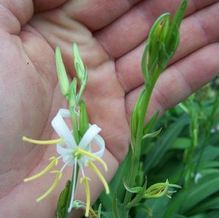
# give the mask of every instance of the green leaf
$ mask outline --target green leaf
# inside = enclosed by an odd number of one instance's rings
[[[189,211],[193,214],[195,214],[203,212],[210,210],[217,209],[219,210],[219,197],[214,197],[216,198],[208,198],[208,200],[198,205],[193,209]]]
[[[180,5],[176,12],[174,17],[171,22],[170,27],[170,29],[167,35],[167,40],[166,38],[167,44],[167,49],[168,53],[172,53],[171,56],[173,56],[176,50],[179,43],[179,28],[186,10],[187,6],[187,0],[182,0]]]
[[[111,212],[107,211],[108,212],[102,212],[101,214],[101,218],[112,218],[113,216],[112,210]]]
[[[175,217],[175,216],[179,211],[183,203],[184,202],[185,202],[187,194],[187,191],[183,189],[177,196],[176,194],[176,197],[170,201],[170,203],[168,204],[164,215],[163,218],[170,218]]]
[[[218,218],[219,216],[219,210],[217,210],[215,211],[209,212],[206,217],[207,218]]]
[[[113,218],[126,218],[127,209],[125,208],[123,204],[119,203],[117,198],[116,195],[115,196],[112,203],[113,203],[112,206]]]
[[[139,205],[140,205],[141,201],[144,199],[144,195],[146,190],[147,184],[147,179],[142,186],[143,187],[135,187],[131,189],[129,187],[129,192],[131,193],[135,193],[137,194],[132,196],[134,196],[131,201],[126,204],[126,208],[128,209],[132,209]]]
[[[57,205],[56,214],[56,218],[68,218],[68,209],[69,201],[71,193],[70,191],[71,181],[67,181],[66,185],[62,192],[60,193]]]
[[[219,185],[218,187],[219,181],[219,173],[214,174],[210,175],[201,178],[197,184],[193,183],[190,184],[189,188],[185,189],[181,189],[183,190],[177,195],[175,199],[172,200],[168,206],[164,216],[164,218],[174,217],[175,214],[179,212],[182,214],[186,213],[190,211],[195,207],[199,207],[199,203],[206,199],[211,195],[219,191]]]
[[[218,157],[219,157],[219,148],[217,144],[215,146],[211,145],[207,146],[203,153],[201,161],[203,162],[207,162],[208,161],[213,160]]]
[[[146,116],[143,114],[145,110],[144,105],[145,102],[144,101],[145,97],[147,94],[145,89],[143,89],[139,96],[134,108],[131,115],[131,138],[132,142],[131,145],[133,150],[137,148],[135,147],[133,147],[133,145],[137,139],[137,134],[141,128],[141,124],[145,121],[142,121],[142,117]]]
[[[125,187],[124,189],[123,181],[127,174],[126,173],[130,168],[130,162],[131,154],[131,150],[129,150],[128,154],[124,160],[120,164],[118,169],[115,175],[109,185],[110,190],[114,190],[107,194],[104,192],[102,192],[99,199],[103,207],[106,211],[111,211],[112,206],[112,202],[116,195],[121,203],[125,193]]]
[[[171,124],[163,135],[160,136],[157,142],[153,148],[149,151],[145,160],[145,172],[148,172],[149,170],[157,165],[164,155],[171,147],[174,142],[183,129],[188,123],[188,118],[185,116],[184,116],[179,119],[174,122],[176,123]]]
[[[172,27],[173,25],[174,29],[179,29],[179,27],[183,19],[185,12],[187,8],[188,0],[182,0],[181,3],[176,12],[172,22]]]
[[[145,188],[141,187],[131,187],[133,188],[129,187],[128,186],[123,180],[123,182],[124,186],[128,192],[133,193],[138,193],[140,192]]]
[[[79,106],[80,106],[80,110],[79,125],[80,125],[79,127],[79,131],[81,138],[84,135],[87,130],[89,126],[89,121],[87,111],[85,102],[82,100],[81,99]]]
[[[134,208],[135,212],[135,216],[132,217],[139,218],[152,218],[153,216],[153,214],[151,208],[146,206],[146,205],[142,203],[143,204],[140,204]],[[159,218],[161,218],[160,216]]]
[[[113,201],[112,209],[113,215],[114,218],[121,218],[119,213],[118,204],[118,199],[115,197]]]
[[[75,108],[77,103],[76,104],[77,98],[77,80],[78,79],[74,78],[71,83],[70,87],[69,88],[69,107],[71,108]]]
[[[141,70],[144,77],[145,83],[149,83],[146,81],[149,81],[150,77],[149,79],[149,73],[147,68],[148,60],[148,42],[146,42],[144,50],[141,61]]]
[[[210,217],[206,214],[197,214],[193,216],[187,216],[187,218],[208,218]]]
[[[219,161],[218,160],[216,161],[210,161],[204,162],[200,164],[200,169],[216,168],[219,168]]]
[[[191,139],[184,137],[180,137],[176,139],[176,140],[171,147],[173,149],[181,149],[183,150],[189,148],[191,145]]]
[[[157,121],[158,120],[159,112],[154,113],[153,115],[150,119],[146,124],[144,128],[144,135],[148,133],[154,129],[152,128],[154,128]]]
[[[206,176],[199,180],[200,181],[196,184],[192,185],[187,194],[187,201],[185,201],[181,208],[181,210],[183,213],[189,210],[200,202],[205,199],[212,194],[218,191],[219,191],[219,185],[218,187],[219,181],[219,173],[215,173],[217,174],[214,174]]]
[[[102,205],[100,204],[98,208],[98,218],[101,218]]]
[[[150,209],[151,216],[147,216],[149,218],[149,217],[156,218],[163,218],[164,213],[168,203],[171,200],[165,196],[155,199],[147,199],[144,203],[145,206]],[[145,218],[145,216],[143,217],[141,218]],[[136,218],[138,218],[137,216]]]
[[[160,129],[151,133],[148,133],[143,136],[143,139],[149,138],[153,138],[157,136],[161,133],[162,128],[160,128]]]

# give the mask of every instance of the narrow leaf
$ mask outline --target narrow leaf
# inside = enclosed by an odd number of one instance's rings
[[[71,181],[68,181],[66,184],[65,188],[63,190],[60,194],[57,205],[56,214],[56,218],[68,218],[68,210],[69,200],[71,193],[70,191]]]
[[[131,187],[133,188],[129,187],[128,186],[125,182],[124,180],[123,182],[124,186],[128,192],[133,193],[138,193],[140,192],[145,188],[141,187]]]
[[[160,129],[151,133],[148,133],[143,136],[143,139],[149,138],[153,138],[157,136],[161,133],[162,129],[161,127]]]

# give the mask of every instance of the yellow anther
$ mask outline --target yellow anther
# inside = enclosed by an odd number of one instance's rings
[[[77,148],[76,152],[74,153],[77,155],[81,155],[79,154],[84,155],[93,159],[97,161],[102,164],[106,172],[108,170],[107,165],[101,158],[96,156],[93,154],[92,153],[80,148]]]
[[[50,173],[55,173],[56,175],[56,177],[54,181],[48,190],[42,195],[35,200],[38,202],[39,202],[45,198],[56,188],[59,183],[60,179],[61,181],[62,174],[61,172],[56,170],[57,171],[53,171]]]
[[[80,179],[80,183],[83,183],[85,188],[86,202],[85,217],[88,217],[89,215],[90,205],[91,199],[90,194],[89,181],[88,183],[89,178],[87,177],[83,177]]]
[[[97,167],[91,162],[89,162],[88,165],[97,175],[102,182],[104,186],[106,192],[108,195],[110,191],[109,188],[108,184],[104,177]]]
[[[35,144],[44,145],[57,144],[63,142],[63,139],[61,138],[50,140],[37,140],[33,139],[23,136],[22,139],[24,141]]]
[[[56,157],[51,157],[50,159],[51,161],[43,170],[33,176],[29,177],[24,179],[24,182],[26,182],[34,180],[42,176],[48,172],[55,166],[58,164],[58,158]]]

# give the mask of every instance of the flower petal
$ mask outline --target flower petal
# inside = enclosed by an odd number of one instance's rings
[[[79,147],[83,149],[84,149],[88,150],[86,148],[92,141],[97,135],[101,130],[98,126],[94,124],[95,125],[90,125],[90,126],[82,138],[79,144]]]
[[[56,148],[57,153],[61,155],[62,156],[66,155],[70,153],[73,153],[73,149],[71,148],[66,148],[62,146],[59,144],[58,145],[57,143]]]
[[[73,149],[71,148],[67,148],[63,147],[59,144],[57,144],[56,147],[57,153],[60,154],[64,163],[67,163],[67,165],[73,166],[75,158],[73,154]]]
[[[71,157],[73,156],[68,155],[67,155],[63,157],[63,162],[70,166],[73,166],[74,165],[74,161],[75,159]]]
[[[94,155],[100,157],[102,157],[104,153],[105,149],[105,142],[103,138],[99,135],[96,135],[96,136],[93,141],[95,145],[96,145],[100,148],[99,149],[97,152],[93,152]]]
[[[63,118],[66,117],[70,117],[70,113],[69,110],[65,109],[59,109],[58,113],[56,115],[53,119],[51,123],[51,124],[53,128],[60,137],[62,137],[67,145],[72,148],[75,148],[77,145],[74,138],[65,121]]]

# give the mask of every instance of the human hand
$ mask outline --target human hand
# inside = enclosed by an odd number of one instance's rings
[[[1,126],[0,131],[1,142],[0,147],[0,216],[12,218],[40,217],[45,218],[53,217],[56,206],[57,198],[67,179],[71,177],[71,168],[66,170],[64,178],[58,188],[47,198],[43,202],[35,203],[35,199],[52,183],[53,177],[46,176],[30,183],[23,183],[24,178],[37,172],[48,164],[48,158],[55,153],[55,146],[45,147],[27,144],[21,141],[22,136],[26,135],[31,137],[48,139],[55,136],[50,127],[50,121],[60,107],[65,107],[65,102],[60,93],[55,70],[54,55],[54,49],[58,44],[62,49],[66,64],[73,75],[71,48],[72,42],[77,42],[80,47],[81,54],[88,68],[89,80],[85,96],[91,121],[99,125],[102,129],[102,133],[107,145],[107,150],[104,158],[108,165],[109,171],[105,176],[110,180],[118,167],[119,161],[123,159],[128,150],[129,138],[129,116],[141,88],[143,81],[140,70],[140,61],[143,50],[143,43],[151,25],[156,18],[165,11],[173,12],[180,1],[162,1],[158,0],[150,1],[126,1],[122,0],[102,1],[75,0],[65,2],[65,0],[49,1],[35,0],[34,5],[29,0],[21,1],[0,0],[0,49],[0,67],[1,73],[0,84],[0,99],[2,103],[0,111]],[[149,116],[156,110],[161,112],[177,103],[214,77],[219,70],[219,48],[218,44],[219,32],[217,25],[219,18],[218,12],[219,8],[218,0],[194,0],[189,3],[187,15],[183,22],[181,32],[181,43],[177,53],[168,68],[161,76],[156,86],[150,105]],[[93,199],[97,197],[102,188],[97,179],[93,178],[95,184],[92,188]],[[83,198],[83,192],[79,191],[78,198]],[[37,11],[34,16],[33,10]]]

